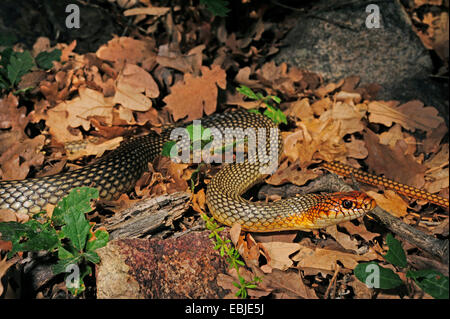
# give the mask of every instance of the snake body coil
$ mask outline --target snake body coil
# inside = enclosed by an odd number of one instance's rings
[[[240,196],[254,185],[263,179],[265,175],[262,170],[266,164],[277,160],[282,150],[280,134],[269,134],[278,130],[274,123],[265,116],[245,111],[236,111],[227,113],[212,115],[201,120],[202,127],[212,127],[225,134],[227,129],[241,128],[243,133],[248,128],[266,132],[266,143],[262,147],[264,155],[248,155],[244,162],[228,164],[214,176],[207,188],[206,199],[211,212],[218,221],[228,225],[239,222],[244,230],[264,232],[279,230],[319,228],[360,217],[375,207],[375,201],[363,193],[357,192],[328,194],[326,195],[310,194],[269,203],[252,202],[244,199]],[[0,181],[0,209],[9,209],[23,213],[37,213],[43,210],[47,203],[55,204],[73,188],[84,186],[97,187],[102,199],[110,199],[131,189],[142,174],[148,167],[148,163],[161,153],[163,145],[169,139],[172,128],[163,131],[160,135],[154,134],[134,138],[124,143],[118,148],[92,164],[79,169],[45,177],[27,179],[20,181]],[[275,146],[276,151],[271,153],[269,148]],[[245,136],[235,136],[239,139]]]

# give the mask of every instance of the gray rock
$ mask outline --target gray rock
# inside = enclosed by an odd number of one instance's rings
[[[413,30],[408,16],[398,1],[362,1],[352,4],[345,0],[342,5],[336,9],[323,9],[324,0],[315,5],[322,8],[298,16],[298,22],[285,39],[287,46],[281,49],[279,54],[275,58],[275,62],[279,63],[283,62],[321,74],[326,82],[335,81],[353,75],[358,75],[363,83],[379,83],[382,87],[377,99],[406,101],[416,99],[422,100],[426,105],[436,106],[444,115],[448,115],[447,89],[448,84],[437,83],[430,78],[433,68],[431,57]],[[366,28],[366,18],[371,13],[366,13],[366,6],[372,3],[376,4],[379,8],[380,16],[380,28]],[[335,0],[332,8],[337,8]]]

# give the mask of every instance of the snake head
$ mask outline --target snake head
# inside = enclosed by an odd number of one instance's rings
[[[325,227],[339,223],[347,220],[351,220],[360,217],[364,215],[376,207],[376,203],[375,200],[366,194],[358,191],[354,191],[350,192],[327,194],[325,200],[319,204],[318,214],[316,216],[315,225],[321,227]]]

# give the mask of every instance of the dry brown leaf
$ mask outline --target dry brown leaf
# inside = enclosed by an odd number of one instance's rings
[[[128,37],[115,37],[106,44],[103,45],[97,50],[96,55],[101,59],[118,63],[120,68],[126,62],[132,64],[141,64],[145,70],[149,70],[154,66],[156,59],[156,54],[154,51],[155,44],[153,39],[147,38],[144,40],[138,40]]]
[[[148,72],[136,65],[130,64],[126,64],[122,72],[120,73],[116,83],[116,92],[113,99],[113,103],[120,104],[129,110],[142,111],[147,111],[151,108],[152,104],[151,98],[155,98],[159,96],[159,87]]]
[[[260,107],[262,103],[260,101],[256,101],[250,100],[252,101],[246,101],[244,100],[245,96],[242,94],[238,92],[234,93],[228,92],[226,93],[227,97],[226,104],[229,105],[237,105],[242,107],[248,110],[251,109],[259,108]]]
[[[206,198],[205,194],[204,189],[200,189],[198,192],[192,195],[191,205],[194,210],[201,214],[203,214],[205,213],[206,205]]]
[[[278,292],[278,297],[289,298],[295,298],[316,299],[318,298],[314,290],[315,289],[310,288],[304,284],[303,279],[300,274],[294,271],[282,271],[277,269],[273,269],[272,273],[266,274],[257,268],[253,268],[257,275],[265,279],[259,284],[260,288],[273,290]]]
[[[124,16],[145,15],[150,15],[159,16],[164,15],[170,11],[170,7],[141,7],[139,8],[134,8],[126,10],[123,12]]]
[[[333,106],[333,102],[328,96],[327,98],[321,99],[315,102],[311,105],[311,108],[314,114],[318,116],[319,116],[326,111],[332,108]]]
[[[371,299],[373,295],[374,291],[374,289],[368,287],[366,284],[355,278],[348,284],[348,285],[353,288],[354,296],[355,294],[355,299]]]
[[[443,118],[438,116],[438,111],[432,106],[424,107],[423,103],[417,100],[408,102],[397,107],[392,107],[384,103],[377,101],[372,102],[368,104],[369,117],[369,121],[373,123],[380,123],[388,127],[392,126],[393,123],[398,123],[404,128],[414,132],[417,129],[429,131],[438,127],[443,122]]]
[[[11,129],[17,131],[23,132],[29,120],[26,114],[26,107],[21,107],[17,108],[18,104],[18,98],[11,93],[8,94],[8,95],[0,99],[0,129]]]
[[[449,187],[449,169],[448,167],[443,169],[434,171],[426,174],[426,178],[427,180],[424,186],[424,187],[428,192],[433,193],[437,193],[441,191],[441,190]]]
[[[168,68],[172,68],[179,71],[183,73],[191,73],[194,75],[198,75],[202,64],[203,54],[203,50],[205,49],[205,45],[200,45],[193,48],[186,54],[184,55],[179,52],[174,52],[169,49],[169,44],[160,45],[158,55],[156,58],[157,63],[163,66]]]
[[[278,170],[266,180],[267,183],[273,185],[280,185],[289,182],[299,186],[306,184],[310,180],[314,179],[319,175],[311,170],[300,167],[298,160],[291,164],[290,165],[288,160],[284,160],[279,166]]]
[[[348,233],[352,235],[357,235],[361,237],[366,241],[371,241],[376,237],[380,236],[380,234],[371,232],[367,230],[364,224],[355,225],[355,224],[350,221],[346,221],[348,222],[340,223],[339,226],[345,228]]]
[[[68,153],[67,156],[68,160],[74,160],[82,158],[85,156],[94,155],[98,157],[102,156],[105,151],[116,149],[124,139],[120,136],[115,138],[111,139],[99,144],[89,143],[82,149],[72,153],[72,152]]]
[[[172,115],[175,121],[187,117],[186,120],[188,121],[200,118],[205,114],[209,115],[213,113],[217,106],[217,97],[218,91],[217,86],[225,90],[226,85],[226,72],[217,65],[213,65],[210,70],[208,67],[201,67],[202,76],[198,77],[194,77],[190,74],[185,74],[184,81],[176,84],[171,88],[171,93],[162,100],[166,103],[166,107]]]
[[[365,112],[358,109],[358,107],[347,104],[340,102],[335,103],[331,109],[323,113],[320,117],[320,121],[324,123],[331,119],[339,124],[339,136],[342,137],[347,134],[349,134],[362,131],[364,128],[362,121],[361,121],[365,114]]]
[[[96,116],[100,116],[106,124],[112,124],[113,114],[113,108],[114,104],[110,98],[105,98],[102,93],[88,88],[79,88],[79,96],[71,100],[59,104],[53,108],[47,111],[47,114],[42,116],[46,121],[47,126],[50,128],[50,132],[55,139],[63,144],[67,142],[79,140],[82,138],[81,132],[77,131],[73,134],[74,131],[69,132],[70,127],[75,128],[82,126],[85,130],[89,130],[91,125],[89,117]]]
[[[375,252],[371,251],[363,255],[359,255],[341,252],[340,251],[317,248],[313,249],[302,245],[299,252],[292,257],[292,260],[298,261],[297,267],[301,268],[314,268],[329,271],[335,271],[336,263],[337,261],[341,262],[344,267],[348,269],[354,269],[359,261],[368,261],[379,258]]]
[[[403,132],[399,124],[395,124],[386,132],[381,133],[379,136],[381,144],[391,146],[389,147],[394,148],[397,142],[400,141],[404,142],[407,146],[405,153],[405,155],[410,154],[414,154],[416,151],[416,147],[417,143],[415,138],[412,136]]]
[[[239,70],[237,75],[236,75],[234,80],[238,83],[239,83],[252,88],[261,88],[263,87],[259,82],[258,80],[251,80],[249,76],[253,73],[252,72],[250,67],[244,67]]]
[[[383,195],[372,191],[368,191],[367,194],[373,198],[374,198],[377,203],[377,205],[392,215],[396,217],[401,217],[406,215],[407,213],[408,204],[398,195],[394,191],[390,190],[386,190]]]
[[[288,107],[284,112],[287,116],[294,119],[295,120],[300,120],[305,121],[312,120],[314,117],[312,109],[307,98],[305,98],[289,103],[287,103]]]
[[[330,226],[325,229],[326,233],[330,234],[342,247],[348,250],[357,251],[358,247],[358,241],[355,239],[344,233],[338,231],[337,226],[333,225],[334,226]]]
[[[367,129],[364,135],[364,140],[369,153],[368,157],[366,161],[370,169],[374,170],[377,175],[385,175],[385,177],[392,179],[401,183],[420,188],[424,185],[424,175],[426,168],[425,166],[418,163],[417,162],[412,155],[405,155],[405,151],[401,146],[401,141],[397,141],[394,149],[392,149],[388,146],[380,144],[378,136],[373,132],[371,130]]]
[[[7,141],[2,141],[9,145],[8,149],[1,154],[0,159],[0,165],[2,169],[2,178],[5,180],[13,180],[26,178],[29,172],[31,166],[38,166],[42,164],[45,156],[40,152],[45,142],[45,135],[40,135],[32,139],[22,137],[18,138],[16,137]]]
[[[276,269],[285,270],[289,268],[293,265],[293,261],[288,257],[300,249],[300,245],[296,243],[274,242],[267,242],[262,244],[264,246],[265,250],[268,254],[268,256],[266,256],[269,266]]]
[[[439,150],[441,141],[446,134],[448,133],[448,129],[446,124],[445,123],[441,123],[437,128],[427,132],[427,136],[425,140],[423,142],[423,147],[425,152],[427,153],[436,152]]]
[[[367,157],[368,155],[368,151],[363,140],[357,140],[352,134],[351,136],[351,141],[345,143],[345,146],[347,150],[347,157],[349,157],[359,159],[363,159]]]
[[[0,259],[0,296],[3,294],[4,288],[2,284],[2,278],[10,267],[14,264],[14,262],[8,261],[6,256],[2,259]]]

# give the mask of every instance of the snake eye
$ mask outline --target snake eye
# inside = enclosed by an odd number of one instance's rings
[[[351,209],[353,206],[353,202],[349,200],[343,200],[342,202],[342,206],[346,209]]]

